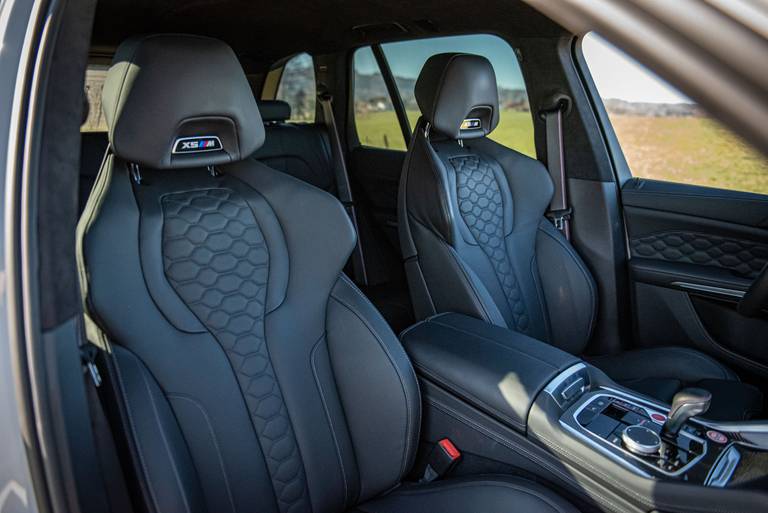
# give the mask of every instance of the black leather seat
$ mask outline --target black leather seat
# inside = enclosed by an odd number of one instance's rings
[[[481,56],[462,54],[440,54],[428,59],[417,81],[414,92],[422,113],[409,148],[401,181],[399,205],[401,243],[412,300],[417,318],[448,311],[464,313],[533,336],[575,354],[582,353],[591,335],[596,314],[597,290],[589,270],[568,241],[544,216],[554,190],[547,169],[539,162],[501,145],[485,137],[498,125],[499,107],[496,80],[490,62]],[[700,352],[683,348],[657,348],[598,358],[591,361],[621,383],[667,402],[683,386],[696,385],[709,389],[715,395],[708,418],[743,419],[761,410],[762,395],[756,388],[740,383],[735,373]]]
[[[311,123],[286,123],[291,114],[290,104],[279,100],[262,100],[257,102],[260,113],[265,126],[265,140],[263,145],[251,156],[273,168],[284,172],[322,189],[335,194],[335,174],[327,127],[323,124]]]
[[[342,205],[329,194],[247,157],[263,143],[264,129],[251,90],[232,50],[223,43],[208,38],[178,35],[153,35],[129,40],[119,47],[105,83],[103,99],[112,151],[101,170],[78,229],[82,283],[93,341],[103,347],[108,381],[134,472],[137,498],[149,512],[368,512],[559,512],[575,511],[569,503],[541,486],[513,477],[449,480],[426,486],[400,484],[412,467],[419,438],[420,398],[416,377],[404,350],[376,310],[341,272],[356,238]]]

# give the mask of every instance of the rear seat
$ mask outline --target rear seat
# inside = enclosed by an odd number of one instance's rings
[[[291,114],[290,105],[284,101],[274,100],[262,100],[257,103],[264,123],[266,136],[264,145],[251,156],[272,168],[291,175],[335,195],[335,177],[331,150],[327,128],[323,124],[307,123],[286,123]]]

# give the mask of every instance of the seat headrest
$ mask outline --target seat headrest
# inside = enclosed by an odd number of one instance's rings
[[[279,100],[258,100],[258,106],[263,122],[266,123],[283,122],[291,118],[291,107],[287,102]]]
[[[427,60],[420,73],[415,86],[415,96],[423,117],[430,123],[433,129],[453,139],[465,139],[487,136],[497,125],[499,120],[499,102],[495,72],[490,62],[484,57],[476,55],[459,53],[444,53],[434,55]]]
[[[244,160],[264,143],[264,129],[254,96],[236,55],[229,46],[219,40],[193,35],[159,34],[134,37],[123,42],[117,50],[103,87],[102,104],[109,130],[109,138],[114,154],[127,161],[156,169],[205,166]]]

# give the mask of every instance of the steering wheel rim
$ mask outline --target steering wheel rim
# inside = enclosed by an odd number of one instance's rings
[[[738,313],[748,317],[753,317],[758,315],[763,309],[768,308],[768,263],[766,263],[741,300],[738,305]]]

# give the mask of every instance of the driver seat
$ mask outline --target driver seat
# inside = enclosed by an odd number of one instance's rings
[[[591,336],[596,316],[597,289],[589,269],[566,238],[544,217],[553,193],[553,184],[545,167],[536,160],[498,144],[487,137],[499,123],[499,103],[495,73],[489,61],[479,55],[448,53],[431,56],[426,62],[415,84],[415,97],[422,113],[409,146],[401,178],[399,198],[399,230],[408,281],[417,320],[448,311],[467,314],[545,341],[574,354],[582,354]],[[741,383],[734,372],[701,352],[681,347],[657,347],[590,359],[592,363],[623,385],[668,403],[677,391],[691,385],[709,390],[714,397],[707,418],[722,420],[743,420],[762,410],[762,395],[757,388]]]

